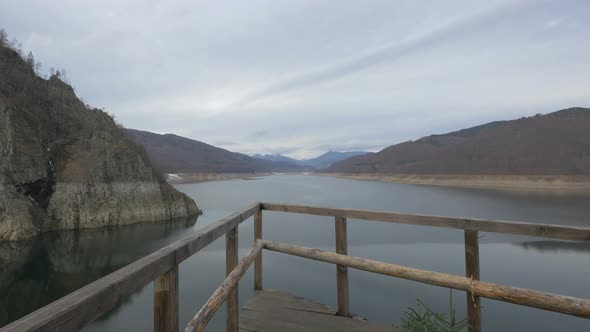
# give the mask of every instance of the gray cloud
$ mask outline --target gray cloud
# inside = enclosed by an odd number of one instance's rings
[[[499,119],[508,119],[570,107],[590,105],[590,44],[590,2],[583,0],[551,1],[547,0],[437,1],[401,1],[375,0],[364,2],[302,1],[280,2],[270,0],[197,2],[186,0],[170,2],[123,0],[107,0],[99,2],[64,1],[59,4],[29,0],[0,2],[0,24],[28,50],[32,50],[45,67],[66,68],[78,94],[91,104],[113,113],[127,127],[163,133],[171,132],[245,153],[284,153],[296,157],[311,157],[328,150],[379,149],[388,145],[434,133],[440,133]]]
[[[244,100],[246,102],[314,84],[337,79],[368,68],[393,61],[403,56],[407,56],[426,48],[434,47],[438,44],[449,42],[461,35],[467,35],[494,23],[494,20],[508,14],[514,15],[521,13],[529,7],[532,3],[515,1],[506,3],[472,13],[465,14],[459,17],[455,16],[440,24],[428,28],[428,30],[417,35],[390,44],[338,64],[300,75],[277,82],[268,87],[247,96]]]
[[[269,134],[271,132],[268,130],[256,130],[247,135],[247,137],[245,138],[255,140],[263,138]]]

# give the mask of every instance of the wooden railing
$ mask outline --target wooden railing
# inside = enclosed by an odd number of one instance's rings
[[[349,316],[348,267],[352,268],[459,290],[466,291],[469,331],[481,331],[481,316],[480,297],[488,298],[590,319],[590,300],[528,290],[480,281],[478,232],[492,232],[579,241],[590,241],[590,228],[445,217],[393,213],[266,203],[257,203],[245,210],[227,217],[126,266],[4,327],[0,331],[75,331],[114,308],[122,300],[154,280],[154,331],[178,331],[179,325],[178,307],[179,289],[178,265],[197,252],[222,236],[226,236],[226,278],[186,327],[184,331],[202,331],[224,301],[227,306],[227,331],[238,332],[239,303],[238,298],[238,282],[254,262],[254,289],[262,290],[262,249],[274,251],[334,264],[336,268],[338,315]],[[466,277],[412,268],[349,256],[347,248],[347,219],[358,219],[464,230],[465,246]],[[336,253],[270,241],[262,239],[262,210],[335,217]],[[254,247],[242,260],[238,262],[238,225],[254,215]]]

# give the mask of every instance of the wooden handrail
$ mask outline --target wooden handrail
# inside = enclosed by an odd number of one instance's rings
[[[231,215],[216,222],[186,237],[152,253],[52,303],[0,329],[3,332],[41,331],[78,331],[86,324],[94,320],[112,309],[125,298],[139,290],[160,276],[166,273],[194,254],[231,230],[260,210],[260,204],[256,203],[245,210]]]
[[[227,277],[222,284],[218,287],[207,301],[185,328],[184,332],[200,332],[204,330],[208,322],[234,289],[235,289],[238,283],[256,257],[260,255],[263,245],[261,241],[255,243],[254,247],[247,256],[243,258],[240,262]]]
[[[412,268],[356,257],[333,253],[317,249],[291,245],[267,240],[262,240],[265,249],[319,261],[351,267],[357,269],[419,282],[439,286],[460,290],[479,296],[497,300],[546,310],[590,319],[590,300],[541,292],[480,281],[469,278],[448,274]]]
[[[478,232],[493,232],[580,241],[590,241],[590,228],[567,226],[419,215],[268,203],[256,203],[245,210],[231,215],[132,263],[20,319],[2,328],[0,332],[27,331],[75,331],[114,308],[122,300],[154,280],[154,326],[156,331],[175,331],[178,327],[178,265],[185,260],[223,235],[227,238],[226,266],[227,278],[187,327],[189,331],[202,329],[229,295],[227,331],[236,331],[238,327],[238,314],[237,283],[254,260],[255,289],[262,289],[262,248],[339,265],[337,269],[338,301],[339,314],[348,316],[348,267],[460,290],[468,292],[468,305],[474,307],[468,313],[470,331],[481,331],[479,296],[586,318],[590,318],[590,300],[545,293],[479,281],[479,261]],[[466,277],[416,269],[347,256],[346,218],[457,229],[465,230]],[[262,240],[262,210],[277,211],[335,217],[336,253]],[[255,245],[251,252],[237,265],[238,225],[254,215],[254,231]]]
[[[395,213],[333,208],[271,203],[261,203],[261,210],[276,211],[323,216],[340,217],[351,219],[357,219],[415,225],[490,232],[560,239],[566,240],[585,241],[590,241],[590,228],[582,227],[517,222],[488,220],[467,218],[447,217],[424,215]]]

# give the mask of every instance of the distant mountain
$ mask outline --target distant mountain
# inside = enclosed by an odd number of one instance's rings
[[[163,173],[250,173],[273,172],[297,172],[306,170],[306,168],[295,164],[277,161],[273,161],[254,158],[244,154],[233,152],[201,142],[172,134],[166,134],[162,135],[149,132],[130,129],[126,129],[129,137],[144,147],[150,159],[156,168]]]
[[[272,161],[277,162],[282,162],[302,165],[301,161],[299,160],[294,159],[278,154],[256,154],[252,156],[254,158]]]
[[[313,167],[317,169],[324,169],[329,167],[333,164],[340,161],[353,157],[358,156],[365,155],[369,152],[363,151],[353,151],[343,152],[329,151],[317,157],[303,161],[303,164],[309,166]]]
[[[355,157],[333,164],[326,172],[345,173],[380,173],[413,174],[513,174],[521,175],[540,174],[590,175],[590,109],[577,107],[563,110],[549,114],[532,116],[510,121],[498,121],[441,135],[433,135],[391,146],[379,152]]]
[[[317,157],[310,159],[299,160],[290,158],[279,154],[264,154],[266,155],[259,154],[252,156],[255,158],[273,161],[277,161],[282,162],[295,164],[297,165],[311,167],[317,169],[324,169],[328,167],[334,163],[351,157],[366,154],[369,152],[361,151],[339,152],[333,151],[329,151]]]

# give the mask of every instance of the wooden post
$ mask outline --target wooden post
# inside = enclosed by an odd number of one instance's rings
[[[226,277],[230,275],[230,274],[238,264],[238,228],[237,226],[226,234]],[[238,286],[229,293],[227,300],[227,325],[226,323],[227,332],[238,332],[239,307]]]
[[[262,290],[262,250],[255,259],[254,264],[254,290]],[[262,239],[262,211],[258,211],[254,216],[254,241]]]
[[[179,283],[178,264],[175,267],[154,280],[154,331],[159,332],[177,332],[179,325],[179,315],[178,311],[179,301],[179,295],[178,288]]]
[[[478,231],[470,230],[464,230],[465,244],[465,253],[466,273],[466,277],[475,280],[480,280],[479,257]],[[467,307],[468,329],[469,332],[481,332],[481,310],[480,297],[475,295],[470,292],[466,292],[467,300]]]
[[[346,317],[350,316],[349,307],[349,296],[348,273],[348,267],[341,265],[337,265],[337,287],[338,307],[338,311],[337,315]],[[336,253],[344,255],[348,255],[347,242],[347,230],[346,219],[341,217],[336,217],[335,220],[336,248]]]
[[[233,271],[214,292],[193,318],[187,325],[184,330],[186,332],[202,332],[224,301],[228,298],[231,291],[236,289],[237,285],[258,254],[262,251],[264,244],[260,241],[258,241],[247,255],[241,261]]]

